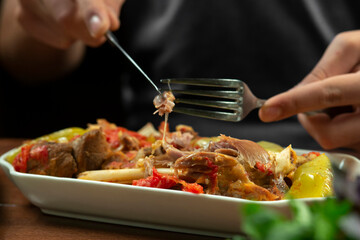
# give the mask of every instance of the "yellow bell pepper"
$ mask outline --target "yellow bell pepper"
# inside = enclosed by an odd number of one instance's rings
[[[256,143],[263,147],[266,151],[277,152],[281,152],[284,148],[281,146],[275,143],[270,142],[266,141],[260,141]]]
[[[333,176],[331,168],[331,164],[329,158],[324,154],[322,154],[317,157],[311,161],[305,163],[296,169],[293,179],[293,183],[290,189],[287,194],[287,198],[308,198],[325,197],[333,195],[333,188],[332,184]]]
[[[52,133],[38,138],[33,141],[37,141],[42,140],[49,141],[69,141],[73,138],[79,135],[83,135],[87,130],[77,127],[73,127],[69,128],[66,128]]]

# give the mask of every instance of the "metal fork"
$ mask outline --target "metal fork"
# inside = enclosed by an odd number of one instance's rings
[[[204,97],[208,99],[195,98],[197,99],[188,99],[176,98],[175,101],[176,104],[180,103],[204,107],[208,108],[208,110],[202,109],[183,107],[179,107],[175,104],[174,112],[200,117],[209,118],[219,120],[238,122],[242,120],[253,110],[260,107],[264,104],[265,100],[257,98],[243,81],[236,79],[226,79],[204,78],[176,78],[172,79],[161,79],[160,82],[166,84],[172,88],[172,84],[180,84],[185,85],[200,86],[207,89],[202,89],[196,90],[192,89],[186,90],[182,90],[170,89],[175,95],[180,94]],[[217,111],[217,109],[222,109],[222,111]],[[212,100],[216,98],[219,100]]]

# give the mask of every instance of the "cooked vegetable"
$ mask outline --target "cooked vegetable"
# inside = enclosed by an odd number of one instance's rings
[[[87,130],[77,127],[73,127],[69,128],[66,128],[52,133],[38,138],[33,141],[43,140],[47,141],[66,142],[70,141],[79,136],[83,135]]]
[[[281,146],[275,143],[266,141],[258,141],[260,142],[256,142],[261,146],[262,146],[265,150],[275,152],[281,152],[284,148]]]
[[[288,193],[289,197],[298,198],[321,197],[331,196],[333,194],[332,189],[332,183],[333,175],[331,170],[331,166],[329,158],[325,154],[321,154],[313,160],[305,163],[296,169],[293,179],[293,183]]]
[[[79,174],[78,179],[88,180],[105,181],[109,182],[126,183],[130,183],[130,184],[135,180],[136,180],[140,179],[144,177],[144,169],[142,168],[136,168],[132,169],[120,169],[100,170],[86,171]],[[174,175],[173,174],[173,170],[168,168],[161,168],[157,169],[157,171],[162,174]]]

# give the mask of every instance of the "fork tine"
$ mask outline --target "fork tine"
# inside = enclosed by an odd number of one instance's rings
[[[236,79],[222,79],[202,78],[195,78],[197,79],[191,78],[177,78],[175,79],[161,79],[160,81],[161,83],[180,84],[188,85],[203,86],[217,87],[234,88],[242,88],[244,83],[240,80]]]
[[[242,93],[238,91],[233,91],[207,90],[172,90],[173,93],[189,95],[202,96],[210,97],[221,98],[237,100],[242,100]]]
[[[173,110],[173,111],[178,113],[185,114],[193,116],[207,118],[219,120],[230,121],[234,122],[241,121],[241,114],[239,113],[222,112],[205,110],[188,108],[182,107],[175,107]]]
[[[180,103],[193,105],[200,106],[216,108],[227,109],[227,110],[240,111],[239,102],[229,101],[214,101],[210,100],[192,99],[183,99],[179,98],[174,100],[176,104]]]

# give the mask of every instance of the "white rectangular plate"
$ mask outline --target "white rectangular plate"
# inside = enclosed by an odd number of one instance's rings
[[[0,157],[0,165],[8,176],[30,202],[41,209],[44,213],[61,216],[104,222],[141,227],[197,234],[227,237],[241,233],[240,207],[252,201],[229,197],[201,194],[195,194],[172,190],[141,187],[121,184],[55,177],[16,172],[10,163],[4,159],[11,151]],[[345,166],[351,166],[351,170],[360,168],[360,161],[355,157],[344,154],[334,154],[326,153],[334,164],[342,162]],[[281,201],[255,202],[288,214],[288,200],[279,200]],[[311,198],[298,200],[309,203],[325,200],[322,198]],[[306,153],[313,151],[297,149],[298,154]]]

